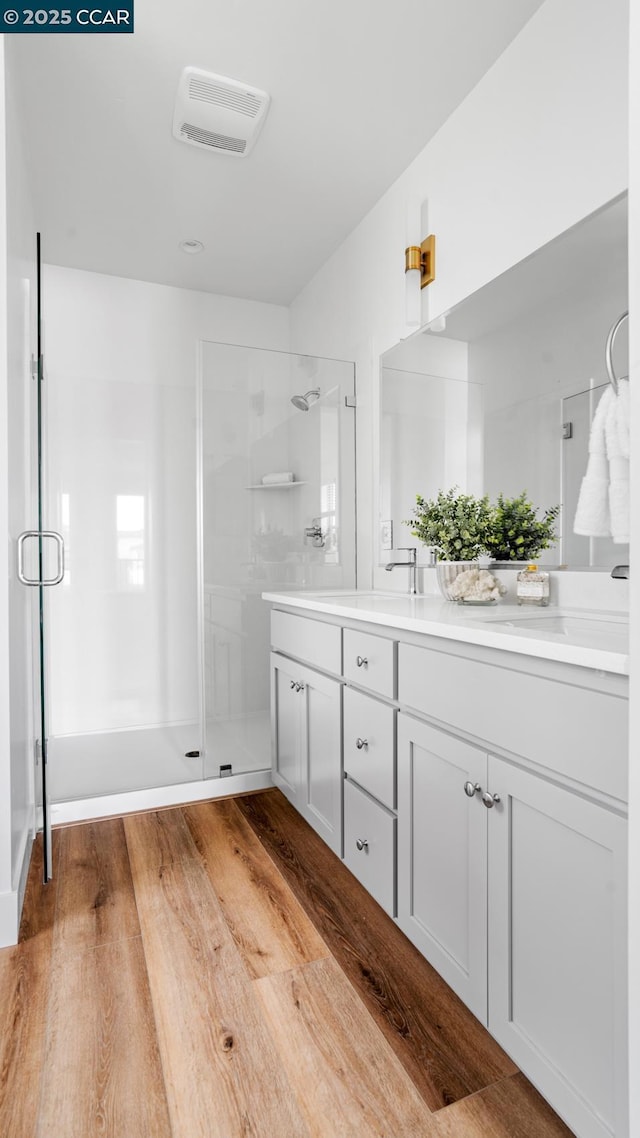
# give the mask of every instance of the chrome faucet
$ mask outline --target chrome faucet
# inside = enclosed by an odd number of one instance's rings
[[[410,558],[406,561],[394,561],[389,563],[384,567],[388,573],[397,567],[404,567],[409,569],[409,595],[417,595],[417,551],[416,547],[398,547],[400,550],[407,551]]]
[[[611,573],[611,577],[617,579],[630,579],[630,565],[617,565],[612,569]]]

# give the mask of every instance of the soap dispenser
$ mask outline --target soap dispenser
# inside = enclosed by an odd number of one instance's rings
[[[531,563],[517,574],[516,596],[518,605],[526,604],[546,607],[549,603],[549,573],[538,569],[537,564]]]

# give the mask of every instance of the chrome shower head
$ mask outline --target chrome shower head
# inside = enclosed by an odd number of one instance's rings
[[[291,403],[298,409],[304,411],[309,411],[312,402],[315,402],[320,396],[320,388],[315,388],[302,395],[297,394],[291,397]]]

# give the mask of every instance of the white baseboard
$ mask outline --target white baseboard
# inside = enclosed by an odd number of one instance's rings
[[[18,925],[22,914],[24,898],[35,836],[35,831],[30,827],[24,832],[17,887],[18,911]]]
[[[18,909],[18,897],[17,890],[0,894],[0,948],[8,947],[16,944],[18,939],[19,922]]]
[[[99,796],[54,804],[51,809],[51,819],[54,826],[143,811],[229,796],[267,788],[273,785],[270,770],[260,771],[174,785],[127,792],[119,794]]]
[[[24,897],[32,850],[33,834],[30,827],[24,830],[21,837],[14,876],[15,887],[11,891],[0,894],[0,947],[8,947],[17,944]]]

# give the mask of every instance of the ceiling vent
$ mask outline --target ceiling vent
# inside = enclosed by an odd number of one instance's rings
[[[245,157],[255,144],[268,110],[270,97],[267,93],[234,80],[188,66],[181,74],[173,121],[173,135],[179,140],[201,148],[239,158]]]

